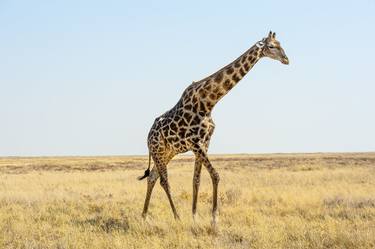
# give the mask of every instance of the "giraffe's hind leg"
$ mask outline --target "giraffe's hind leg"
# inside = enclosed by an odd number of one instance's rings
[[[155,167],[151,170],[150,174],[147,179],[147,191],[144,206],[142,214],[142,217],[145,218],[147,213],[152,191],[156,182],[159,177],[159,175],[156,168]]]
[[[175,220],[176,219],[180,219],[175,207],[174,203],[172,199],[169,182],[168,183],[168,178],[167,169],[166,165],[156,165],[158,169],[160,177],[160,183],[162,187],[165,191],[169,201],[171,208],[173,212]]]
[[[193,181],[193,194],[192,211],[193,219],[195,220],[197,206],[198,190],[199,192],[200,178],[202,165],[202,161],[197,157],[196,156],[195,163]]]

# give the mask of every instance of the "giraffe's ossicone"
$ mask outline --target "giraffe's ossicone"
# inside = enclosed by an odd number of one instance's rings
[[[193,200],[192,211],[194,217],[196,213],[196,209],[202,163],[208,171],[211,177],[213,185],[213,206],[212,211],[213,219],[213,223],[216,224],[217,212],[218,205],[217,200],[217,195],[219,179],[219,175],[210,162],[207,155],[210,139],[214,131],[215,125],[211,117],[211,112],[217,102],[235,86],[250,70],[257,62],[261,57],[267,57],[278,60],[284,64],[288,64],[289,60],[280,44],[275,38],[275,33],[269,32],[268,36],[257,43],[234,61],[213,74],[203,79],[188,86],[175,106],[164,114],[156,118],[148,135],[149,165],[143,176],[138,179],[148,178],[146,197],[142,216],[146,216],[152,191],[156,181],[160,176],[160,183],[166,193],[172,209],[175,218],[179,217],[173,202],[168,181],[167,166],[169,162],[175,155],[189,151],[193,152],[195,156],[195,164],[193,182]],[[153,160],[154,166],[150,172],[151,159]]]

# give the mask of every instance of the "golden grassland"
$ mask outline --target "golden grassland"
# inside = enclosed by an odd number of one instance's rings
[[[147,181],[137,181],[136,177],[142,174],[147,165],[147,157],[67,157],[45,158],[0,158],[0,248],[315,248],[375,248],[375,153],[352,153],[347,154],[284,154],[262,155],[216,155],[209,157],[221,176],[219,187],[220,212],[218,229],[214,230],[210,225],[211,193],[211,181],[206,170],[202,168],[202,178],[198,206],[198,220],[193,222],[191,213],[193,158],[189,156],[179,156],[169,164],[169,178],[174,199],[182,221],[174,221],[165,193],[158,183],[155,187],[147,219],[143,220],[141,216]]]

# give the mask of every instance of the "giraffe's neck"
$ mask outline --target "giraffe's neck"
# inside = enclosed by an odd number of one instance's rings
[[[188,105],[191,101],[193,105],[197,107],[197,112],[203,114],[210,113],[213,108],[219,100],[231,90],[250,70],[262,56],[262,49],[265,43],[259,42],[252,47],[231,63],[213,74],[205,78],[198,82],[194,82],[187,90],[184,101]],[[183,96],[184,99],[185,92]]]

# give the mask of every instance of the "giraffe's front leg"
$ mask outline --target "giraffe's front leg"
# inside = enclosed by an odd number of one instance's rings
[[[196,216],[197,202],[198,194],[200,183],[200,177],[201,173],[202,161],[199,159],[201,158],[196,157],[195,162],[194,172],[193,181],[193,193],[192,212],[193,218],[195,221]]]
[[[217,172],[213,167],[209,160],[207,156],[207,154],[203,149],[200,148],[194,151],[195,155],[196,153],[196,157],[199,157],[203,164],[206,168],[210,174],[213,186],[213,194],[212,215],[212,221],[213,225],[216,225],[218,218],[218,197],[217,199],[218,191],[218,184],[220,180],[219,174]]]
[[[156,168],[155,167],[151,170],[150,174],[147,179],[147,189],[145,201],[143,210],[142,215],[143,218],[145,218],[147,213],[152,191],[156,182],[159,177],[159,175]]]

